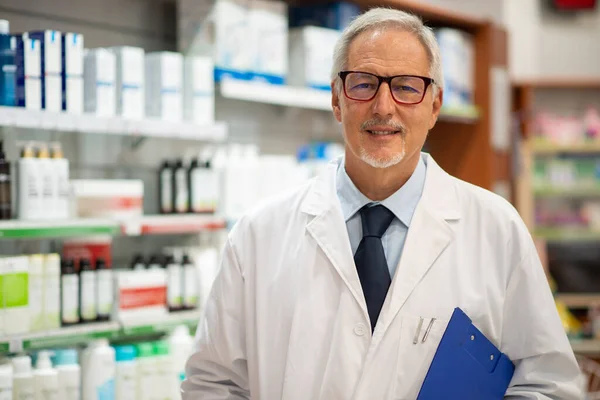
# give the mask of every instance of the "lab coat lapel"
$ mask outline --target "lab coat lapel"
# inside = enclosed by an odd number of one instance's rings
[[[400,262],[384,305],[376,330],[385,330],[406,302],[408,298],[442,253],[454,238],[454,232],[449,221],[460,219],[453,178],[441,169],[430,156],[426,155],[427,173],[422,196],[416,209],[408,231]]]
[[[313,180],[312,185],[302,205],[302,211],[315,217],[307,223],[307,230],[322,250],[363,311],[368,321],[368,314],[359,278],[357,273],[345,223],[335,188],[335,179],[338,162],[332,162],[325,171]]]

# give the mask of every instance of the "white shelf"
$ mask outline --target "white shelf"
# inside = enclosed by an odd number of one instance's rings
[[[176,214],[174,215],[156,215],[144,216],[137,218],[126,219],[121,221],[121,228],[124,235],[132,236],[158,234],[171,234],[190,233],[223,229],[227,226],[225,219],[214,215],[190,214]]]
[[[225,79],[220,84],[220,92],[223,97],[232,99],[293,107],[328,111],[332,111],[331,102],[331,93],[327,91],[309,88],[280,85],[273,85],[259,82]]]
[[[221,121],[210,125],[197,125],[185,122],[171,122],[149,118],[141,120],[128,120],[120,118],[109,118],[99,117],[89,114],[72,114],[51,112],[43,110],[32,110],[16,107],[0,107],[0,126],[19,128],[71,132],[108,134],[147,137],[156,137],[195,140],[221,141],[227,138],[227,125]]]

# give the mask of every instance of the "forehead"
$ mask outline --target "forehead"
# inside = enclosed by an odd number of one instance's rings
[[[379,28],[362,32],[351,42],[348,52],[348,69],[362,69],[366,72],[385,74],[427,74],[429,70],[429,60],[427,51],[425,47],[414,33],[392,28],[383,29]]]

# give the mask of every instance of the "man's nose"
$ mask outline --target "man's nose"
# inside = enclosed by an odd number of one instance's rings
[[[384,81],[379,88],[378,92],[373,100],[373,105],[372,105],[374,114],[379,115],[383,117],[388,117],[393,115],[395,108],[396,104],[392,96],[389,84]]]

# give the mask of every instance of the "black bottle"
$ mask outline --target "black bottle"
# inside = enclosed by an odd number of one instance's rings
[[[175,164],[173,170],[173,183],[172,187],[173,191],[173,207],[175,213],[187,213],[189,209],[189,189],[188,185],[187,172],[183,165],[183,161],[179,158]]]
[[[79,290],[80,292],[79,277],[72,259],[63,259],[61,265],[61,322],[62,326],[67,326],[77,324],[80,322],[80,306],[79,308],[80,299]]]
[[[188,192],[189,197],[188,204],[190,213],[197,213],[201,212],[201,203],[198,195],[201,189],[198,182],[197,173],[200,169],[199,163],[197,159],[193,159],[188,170],[187,176]]]
[[[0,220],[6,220],[12,218],[12,208],[11,185],[11,177],[10,164],[7,160],[3,148],[3,143],[4,142],[0,141]]]
[[[174,212],[173,197],[173,169],[171,165],[168,161],[164,161],[159,171],[159,209],[161,214],[168,214]]]
[[[97,281],[96,272],[89,259],[81,259],[79,263],[80,289],[80,319],[82,323],[96,321],[97,315]]]
[[[142,270],[146,269],[146,264],[145,264],[143,256],[140,254],[136,254],[133,259],[131,265],[131,269],[134,270]]]
[[[97,293],[96,298],[97,316],[97,320],[102,321],[106,321],[110,320],[114,302],[114,298],[113,291],[114,293],[113,273],[112,269],[106,263],[103,258],[97,258],[96,263]]]

